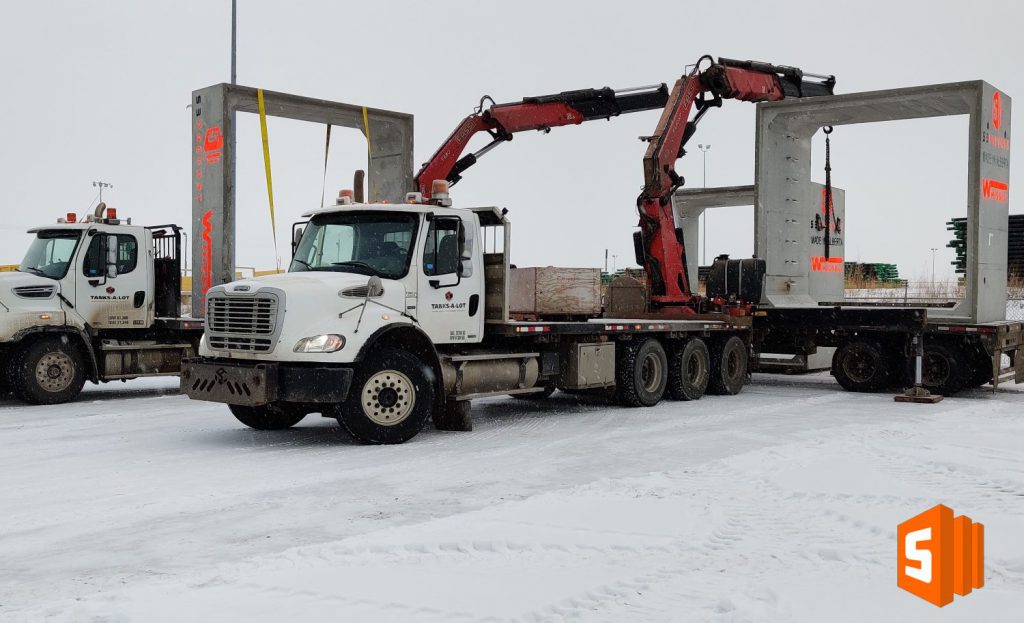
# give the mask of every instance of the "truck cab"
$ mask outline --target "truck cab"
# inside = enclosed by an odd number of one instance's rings
[[[73,400],[87,379],[96,382],[163,374],[177,374],[181,355],[193,353],[201,328],[201,322],[184,322],[180,317],[180,234],[177,226],[141,227],[118,219],[115,211],[102,204],[81,223],[73,213],[54,224],[28,230],[33,237],[16,272],[0,274],[0,351],[3,355],[2,380],[18,397],[30,403],[51,404]]]
[[[365,441],[389,442],[412,436],[398,422],[409,418],[414,435],[430,412],[444,372],[439,355],[480,345],[485,339],[485,269],[481,223],[504,223],[503,213],[495,208],[459,209],[442,198],[426,204],[413,192],[405,204],[358,204],[345,193],[336,205],[308,212],[294,228],[292,261],[287,273],[213,286],[206,294],[206,329],[199,349],[200,359],[184,366],[181,383],[183,391],[193,398],[227,403],[238,419],[255,428],[287,428],[312,410],[331,415],[359,404],[372,407],[367,430],[349,431]],[[376,423],[380,438],[368,430]],[[504,254],[496,260],[507,265]]]

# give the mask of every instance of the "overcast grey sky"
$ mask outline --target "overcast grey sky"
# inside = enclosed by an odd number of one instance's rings
[[[702,54],[762,60],[838,76],[837,93],[984,78],[1013,97],[1024,94],[1022,4],[1015,2],[794,2],[533,2],[377,1],[361,3],[239,0],[239,84],[414,113],[417,163],[424,161],[485,92],[500,102],[576,88],[670,83]],[[27,241],[24,229],[52,221],[69,210],[82,214],[95,194],[93,179],[114,183],[106,201],[140,223],[190,222],[188,105],[192,89],[229,80],[230,0],[122,1],[101,2],[7,2],[0,25],[0,169],[4,216],[0,231],[0,264],[17,262]],[[519,137],[481,160],[452,191],[457,205],[494,204],[508,208],[514,223],[513,260],[520,265],[600,266],[606,247],[624,264],[633,263],[631,242],[644,146],[636,137],[653,132],[656,111]],[[932,247],[939,247],[939,276],[953,256],[944,220],[966,213],[966,118],[839,128],[833,135],[833,182],[847,190],[847,258],[898,263],[903,277],[928,278]],[[324,128],[313,124],[269,119],[279,237],[286,241],[290,224],[303,210],[320,205]],[[257,119],[243,114],[239,128],[239,265],[269,268],[274,264]],[[693,142],[712,143],[707,160],[708,186],[753,182],[754,105],[728,101],[723,109],[710,111]],[[752,209],[713,213],[708,230],[708,257],[724,251],[742,257],[752,252]],[[352,171],[365,165],[365,142],[356,130],[338,130],[333,137],[327,196],[350,184]],[[676,167],[694,187],[701,185],[701,154],[696,149]],[[1019,178],[1020,158],[1011,162],[1011,187]]]

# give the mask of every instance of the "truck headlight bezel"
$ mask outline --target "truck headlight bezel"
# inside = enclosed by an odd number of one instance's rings
[[[346,342],[345,337],[339,334],[321,334],[303,338],[298,341],[293,348],[293,352],[298,353],[331,353],[336,352],[344,348]]]

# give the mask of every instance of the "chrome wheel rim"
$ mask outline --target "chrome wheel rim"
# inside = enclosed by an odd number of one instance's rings
[[[853,381],[862,383],[870,381],[876,372],[876,363],[874,359],[870,354],[862,352],[853,352],[848,354],[843,363],[843,368],[847,376]]]
[[[661,383],[663,372],[663,368],[661,360],[654,354],[650,353],[645,356],[641,364],[641,386],[648,392],[653,392],[657,391]]]
[[[727,373],[729,378],[733,378],[739,375],[740,369],[740,353],[734,350],[728,354],[727,361]]]
[[[45,354],[37,363],[35,370],[35,376],[37,383],[43,390],[53,393],[61,392],[70,387],[74,379],[75,373],[74,362],[69,354],[58,351],[54,351]]]
[[[686,366],[686,372],[688,381],[694,384],[699,383],[705,374],[705,366],[703,358],[693,354],[689,359]]]
[[[415,388],[409,377],[402,373],[394,370],[384,370],[373,375],[363,385],[361,396],[361,407],[365,416],[376,424],[383,426],[394,426],[407,419],[412,412],[415,405]]]
[[[942,356],[933,352],[925,352],[923,359],[922,383],[927,386],[937,387],[943,385],[948,380],[951,375],[951,370],[949,362]]]

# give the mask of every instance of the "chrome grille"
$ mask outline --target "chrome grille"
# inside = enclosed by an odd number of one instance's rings
[[[270,352],[273,348],[279,308],[279,302],[276,296],[261,295],[257,296],[234,297],[218,296],[208,298],[207,303],[206,332],[210,347],[214,349],[253,352]]]

